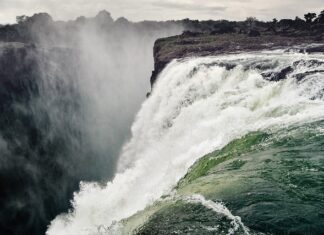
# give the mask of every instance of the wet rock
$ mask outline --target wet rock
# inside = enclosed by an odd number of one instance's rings
[[[322,45],[320,46],[313,47],[307,48],[306,47],[305,52],[310,53],[323,53],[324,51],[324,45]]]
[[[308,71],[303,73],[300,73],[293,76],[298,80],[296,81],[300,81],[304,79],[308,76],[319,73],[324,73],[324,70],[316,70],[312,71]]]
[[[293,67],[289,66],[283,69],[279,72],[262,73],[262,75],[266,80],[273,81],[279,81],[287,78],[287,75],[291,73],[292,71],[293,73]]]
[[[315,37],[293,36],[283,36],[279,34],[263,35],[251,37],[245,34],[237,34],[233,33],[229,34],[221,34],[211,35],[211,33],[198,33],[186,32],[180,36],[176,36],[159,39],[155,42],[154,49],[154,70],[150,79],[152,87],[156,81],[158,75],[168,63],[175,59],[190,57],[199,57],[233,53],[250,52],[254,51],[291,48],[295,52],[296,48],[303,47],[303,52],[311,53],[320,52],[324,52],[324,47],[320,45],[305,47],[305,45],[311,45],[317,42]],[[292,68],[285,68],[282,70],[275,74],[263,74],[264,77],[273,81],[278,81],[285,78],[292,70]],[[291,65],[294,67],[297,65]]]

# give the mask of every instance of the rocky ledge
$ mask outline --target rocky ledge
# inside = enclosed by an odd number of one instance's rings
[[[175,59],[190,57],[210,56],[229,53],[250,52],[264,50],[285,49],[289,50],[289,48],[298,50],[307,53],[324,52],[324,33],[314,36],[315,35],[305,36],[288,36],[268,33],[261,35],[258,31],[254,34],[239,34],[237,33],[213,35],[209,33],[197,33],[186,31],[182,35],[159,39],[155,42],[154,49],[154,58],[155,64],[150,81],[152,86],[153,86],[159,74],[169,62]]]

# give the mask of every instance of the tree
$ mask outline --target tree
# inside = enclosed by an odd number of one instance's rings
[[[304,17],[307,23],[312,23],[314,18],[316,18],[316,13],[308,13],[304,15]]]
[[[256,17],[247,17],[245,21],[247,24],[250,30],[251,29],[255,27],[256,20],[257,21]]]
[[[275,18],[274,18],[271,23],[270,26],[271,27],[267,30],[270,30],[276,32],[277,24],[278,24],[278,20]]]
[[[297,16],[295,17],[295,21],[301,22],[302,20],[304,23],[304,20]]]
[[[297,16],[296,17],[294,22],[294,26],[298,28],[301,28],[305,26],[305,21]]]
[[[25,15],[20,15],[22,16],[17,16],[16,18],[16,22],[19,24],[25,23],[27,21],[28,17]]]
[[[79,24],[84,24],[87,20],[85,16],[79,16],[78,19],[77,17],[75,21]]]
[[[322,11],[321,12],[318,16],[316,20],[318,23],[324,23],[324,10]]]
[[[95,17],[95,19],[97,22],[98,23],[103,26],[103,25],[107,25],[112,24],[114,20],[113,19],[111,16],[111,15],[108,11],[104,10],[100,11]]]

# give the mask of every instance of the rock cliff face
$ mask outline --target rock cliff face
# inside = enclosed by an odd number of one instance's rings
[[[34,78],[36,74],[39,74],[38,69],[36,55],[37,54],[35,46],[27,44],[19,43],[0,43],[0,78],[1,88],[0,92],[1,100],[0,107],[3,114],[4,103],[8,104],[13,98],[15,96],[18,100],[18,98],[25,98],[29,89],[26,89],[26,87],[32,88],[35,81]]]
[[[60,128],[56,129],[57,133],[52,136],[51,126],[54,125],[49,114],[44,113],[45,101],[39,98],[43,92],[42,79],[47,75],[49,79],[51,74],[45,74],[45,71],[51,72],[49,66],[54,65],[60,67],[65,61],[61,59],[66,57],[66,52],[57,50],[45,51],[31,44],[15,43],[0,43],[0,50],[0,143],[1,158],[0,163],[0,233],[7,234],[42,234],[46,229],[46,224],[60,212],[68,209],[69,204],[68,200],[78,186],[79,181],[77,175],[66,167],[71,163],[69,158],[64,159],[64,155],[68,153],[69,143],[64,140],[64,134]],[[55,53],[58,60],[53,59]]]
[[[320,52],[324,52],[324,37],[320,33],[316,36],[301,36],[297,35],[289,36],[267,33],[256,37],[245,34],[236,34],[232,33],[228,34],[218,34],[214,35],[210,33],[200,33],[184,32],[182,35],[159,39],[155,42],[154,49],[154,58],[155,64],[150,81],[153,87],[159,73],[163,70],[166,65],[174,59],[179,59],[189,57],[211,56],[215,55],[233,53],[258,51],[262,50],[285,49],[289,50],[289,48],[303,51],[311,53]]]

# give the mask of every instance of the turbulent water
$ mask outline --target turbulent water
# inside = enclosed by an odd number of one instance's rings
[[[305,216],[314,220],[309,228],[312,234],[319,234],[324,231],[323,215],[316,211],[324,208],[323,187],[323,163],[324,107],[324,56],[320,54],[311,55],[292,52],[274,51],[254,54],[239,54],[214,57],[184,59],[171,62],[160,75],[149,99],[144,102],[132,127],[132,138],[124,147],[119,160],[119,170],[113,180],[104,186],[93,183],[82,183],[80,192],[75,194],[73,202],[73,210],[68,214],[58,216],[51,224],[47,234],[114,234],[132,232],[142,234],[169,234],[176,233],[209,234],[289,233],[289,225],[297,222],[293,219],[299,212],[298,205],[308,206],[300,208],[305,212]],[[293,195],[280,192],[286,187],[307,188],[309,196],[313,199],[298,197],[299,202],[291,208]],[[260,162],[266,155],[270,158],[266,162],[274,161],[279,152],[271,151],[275,147],[286,153],[287,158],[281,156],[280,160],[273,165],[269,164],[270,172],[263,168],[262,177],[256,175],[260,170]],[[279,197],[277,206],[288,209],[284,212],[279,210],[269,209],[266,205],[271,197]],[[287,67],[291,70],[284,79],[277,81],[269,81]],[[282,219],[269,225],[264,222],[276,218],[281,212],[284,219],[291,213],[291,221]],[[280,174],[280,169],[288,169],[293,166],[298,173],[285,176]],[[308,165],[295,165],[294,158],[309,160]],[[219,163],[230,161],[231,167],[215,168]],[[266,184],[256,180],[268,176],[272,183]],[[253,133],[265,133],[273,138],[255,137]],[[233,184],[227,189],[228,182],[235,179],[243,179]],[[302,216],[298,223],[311,223]],[[250,208],[264,201],[264,207]],[[264,197],[253,197],[253,193],[268,195]],[[299,157],[299,151],[304,150],[305,154]],[[207,161],[205,155],[212,152]],[[238,171],[245,166],[249,167],[245,170]],[[221,152],[213,152],[222,148]],[[277,204],[272,201],[272,207]],[[278,141],[283,144],[275,145]],[[253,140],[251,145],[250,134]]]

